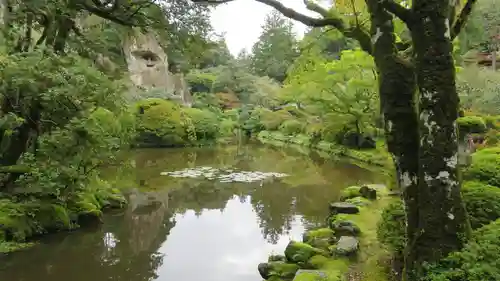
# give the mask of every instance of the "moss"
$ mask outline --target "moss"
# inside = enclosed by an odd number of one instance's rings
[[[304,242],[314,247],[322,249],[328,249],[328,248],[334,241],[334,231],[329,228],[319,228],[321,229],[311,230],[306,232],[303,236],[303,242]]]
[[[25,249],[27,249],[35,245],[35,243],[26,243],[10,242],[0,241],[0,253],[8,253]]]
[[[370,200],[363,197],[353,197],[355,198],[351,198],[344,201],[347,203],[349,203],[360,207],[369,205],[371,203]]]
[[[342,189],[341,194],[341,198],[345,200],[346,199],[348,199],[361,196],[360,189],[360,187],[358,186],[352,186]]]
[[[269,263],[270,271],[270,276],[274,276],[285,279],[292,279],[297,271],[299,270],[299,266],[298,265],[293,263],[275,262],[271,262]]]
[[[485,122],[482,117],[478,116],[464,116],[466,117],[461,117],[457,119],[457,124],[459,129],[460,135],[465,136],[466,134],[475,133],[485,133],[487,128]]]
[[[303,131],[303,127],[302,123],[298,120],[294,119],[289,119],[291,120],[287,120],[282,123],[279,128],[280,131],[287,135],[294,135],[299,134]]]
[[[288,245],[285,250],[285,255],[288,261],[289,261],[301,264],[305,264],[311,257],[317,255],[321,255],[328,256],[328,253],[324,250],[316,248],[308,244],[294,241],[290,241]]]

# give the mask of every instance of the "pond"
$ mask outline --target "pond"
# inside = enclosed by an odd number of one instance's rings
[[[328,202],[338,199],[340,189],[346,186],[377,181],[378,175],[347,162],[326,160],[313,154],[306,154],[284,149],[275,149],[261,145],[246,145],[214,148],[158,149],[136,150],[127,155],[124,167],[109,172],[110,178],[114,178],[120,186],[133,188],[128,193],[130,203],[127,209],[106,214],[102,224],[84,228],[71,233],[61,233],[45,237],[35,248],[0,258],[0,281],[99,281],[112,280],[135,281],[157,280],[164,281],[176,280],[189,281],[261,281],[257,268],[258,263],[265,261],[270,253],[282,253],[290,239],[301,240],[303,230],[324,223],[328,210]]]

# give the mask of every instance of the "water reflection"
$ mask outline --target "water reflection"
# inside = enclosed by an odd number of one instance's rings
[[[44,239],[40,245],[31,250],[14,254],[0,260],[0,280],[13,281],[88,281],[121,280],[125,281],[168,280],[196,281],[201,280],[212,281],[254,281],[261,280],[256,270],[257,264],[265,259],[272,251],[281,252],[290,239],[300,239],[304,228],[322,223],[327,211],[327,203],[337,198],[341,187],[362,182],[374,182],[374,174],[350,164],[329,161],[288,151],[271,149],[261,146],[246,146],[215,149],[146,150],[133,152],[124,162],[133,164],[118,170],[108,171],[109,178],[114,178],[118,185],[129,187],[139,187],[141,191],[131,190],[129,194],[130,204],[126,210],[106,216],[103,224],[93,229],[87,229],[68,234],[60,234]],[[267,179],[260,182],[247,183],[235,182],[230,183],[198,178],[178,178],[159,175],[164,172],[196,167],[206,166],[222,169],[230,168],[251,171],[286,173],[288,177]]]

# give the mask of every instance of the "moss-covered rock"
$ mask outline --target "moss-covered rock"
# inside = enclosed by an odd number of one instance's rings
[[[341,195],[341,200],[344,201],[348,199],[356,197],[360,197],[361,195],[359,186],[350,186],[343,189],[342,188]]]
[[[281,261],[286,261],[286,257],[283,255],[270,255],[268,258],[268,262]]]
[[[278,261],[276,262],[262,263],[258,265],[258,270],[262,278],[267,280],[271,277],[277,277],[283,279],[292,279],[295,275],[295,273],[299,270],[299,266],[297,264]]]
[[[288,261],[297,263],[304,264],[313,256],[318,255],[329,256],[328,252],[324,250],[316,248],[308,244],[294,241],[290,241],[288,245],[285,250],[285,255]]]
[[[346,203],[352,204],[356,206],[361,207],[366,206],[370,204],[370,200],[367,199],[363,197],[358,197],[360,196],[356,197],[355,197],[345,200]]]
[[[329,210],[330,208],[330,212],[332,215],[339,214],[355,214],[359,213],[359,207],[355,205],[349,203],[343,202],[336,202],[334,203],[330,203]]]
[[[349,236],[356,236],[360,234],[361,230],[359,226],[354,222],[350,220],[334,219],[329,222],[331,223],[330,227],[335,233],[335,235],[340,236],[346,235]]]
[[[335,239],[334,232],[332,229],[328,228],[319,228],[321,229],[312,230],[305,232],[303,236],[303,242],[308,244],[314,247],[322,249],[328,249],[328,247],[334,243],[335,243]]]
[[[331,248],[334,254],[338,256],[350,256],[356,254],[359,248],[359,240],[352,236],[341,236],[339,240],[336,245],[335,245]]]
[[[378,199],[377,198],[377,190],[374,188],[370,187],[366,185],[365,185],[361,187],[359,191],[362,197],[372,200]]]

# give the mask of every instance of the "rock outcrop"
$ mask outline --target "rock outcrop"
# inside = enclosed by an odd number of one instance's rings
[[[131,82],[138,88],[145,91],[155,93],[154,97],[165,98],[178,101],[187,106],[191,106],[192,100],[184,75],[176,71],[174,66],[169,65],[167,55],[159,43],[156,37],[153,33],[148,33],[132,32],[124,41],[122,46],[127,64]]]

